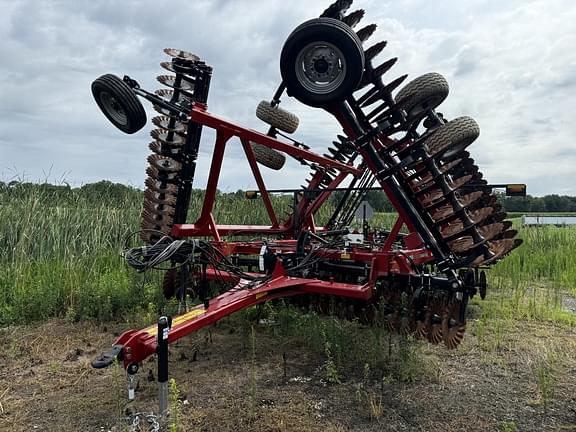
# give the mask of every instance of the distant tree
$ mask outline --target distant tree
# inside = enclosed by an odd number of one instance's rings
[[[365,198],[377,212],[395,212],[395,209],[388,199],[385,193],[381,191],[377,190],[373,190],[368,192]]]
[[[393,206],[388,199],[385,193],[379,190],[372,190],[368,191],[364,199],[370,203],[370,204],[376,212],[394,212],[396,211]],[[331,196],[331,200],[334,205],[338,204],[344,195],[345,191],[336,191]]]
[[[560,196],[556,195],[550,195],[543,197],[543,198],[545,205],[546,211],[552,212],[556,211],[554,212],[564,211],[564,201]]]
[[[545,212],[546,210],[546,206],[544,200],[538,197],[530,197],[529,203],[530,203],[529,207],[522,211],[535,212]]]
[[[561,196],[555,194],[542,197],[535,197],[528,195],[525,197],[500,197],[505,210],[511,212],[576,212],[576,197],[566,196]]]
[[[118,183],[113,183],[107,180],[103,180],[98,182],[86,184],[81,187],[79,191],[80,195],[91,201],[97,202],[105,199],[112,202],[120,204],[133,199],[135,195],[141,194],[140,190]]]

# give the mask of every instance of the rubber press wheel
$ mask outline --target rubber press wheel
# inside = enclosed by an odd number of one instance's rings
[[[257,162],[273,170],[280,170],[284,165],[286,160],[286,156],[284,154],[260,144],[254,142],[250,142],[255,158]]]
[[[144,127],[147,121],[146,114],[142,105],[132,90],[123,80],[116,76],[111,74],[105,74],[96,79],[92,84],[91,89],[95,100],[101,110],[111,123],[123,132],[131,135]]]
[[[256,111],[256,115],[260,120],[279,130],[290,134],[295,132],[299,125],[299,118],[290,112],[283,109],[276,105],[274,106],[269,102],[263,99],[258,105]]]
[[[480,133],[479,127],[475,120],[469,117],[463,116],[449,121],[441,126],[429,137],[423,142],[430,153],[437,159],[446,160],[450,160],[474,142],[478,137]]]
[[[346,99],[358,86],[362,78],[364,67],[364,53],[361,42],[353,30],[347,25],[335,19],[329,18],[317,18],[305,22],[299,26],[289,35],[282,49],[280,60],[280,70],[288,95],[292,96],[308,106],[321,107]]]
[[[449,92],[449,85],[445,78],[439,73],[428,73],[416,78],[410,82],[399,91],[395,98],[395,102],[398,108],[406,111],[408,122],[412,124],[419,121],[426,116],[429,110],[437,108],[446,98]]]

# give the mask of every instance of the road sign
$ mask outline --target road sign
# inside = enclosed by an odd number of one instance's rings
[[[372,207],[368,201],[362,201],[357,209],[355,213],[355,218],[359,220],[369,220],[373,217],[374,213],[374,211]]]

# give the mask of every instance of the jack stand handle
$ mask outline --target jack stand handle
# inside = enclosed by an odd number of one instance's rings
[[[161,316],[158,321],[157,345],[158,367],[158,374],[159,406],[159,414],[162,416],[166,414],[168,407],[168,337],[171,324],[171,319],[165,316]]]

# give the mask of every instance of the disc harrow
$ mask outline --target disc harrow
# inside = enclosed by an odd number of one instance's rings
[[[376,24],[361,25],[365,10],[349,11],[352,0],[337,0],[318,17],[301,24],[287,38],[279,57],[282,81],[271,100],[258,103],[255,115],[266,124],[267,132],[257,132],[209,113],[207,105],[212,69],[195,54],[172,48],[163,50],[170,60],[159,63],[164,72],[156,78],[163,87],[150,93],[132,79],[105,75],[93,82],[94,97],[108,119],[121,130],[131,134],[143,126],[143,111],[137,95],[149,101],[160,115],[153,117],[140,235],[148,247],[126,251],[127,261],[140,272],[166,261],[172,264],[162,284],[163,294],[184,300],[187,293],[200,299],[203,303],[177,319],[170,342],[237,310],[277,298],[287,298],[300,307],[372,324],[381,323],[391,330],[455,348],[462,342],[466,327],[465,314],[468,300],[478,293],[484,299],[487,288],[485,268],[496,263],[521,244],[500,203],[470,153],[470,146],[481,136],[476,120],[465,116],[450,119],[437,111],[449,94],[449,84],[440,73],[428,73],[407,82],[407,75],[390,75],[398,63],[397,56],[380,57],[390,49],[386,41],[368,42],[376,32]],[[212,214],[225,149],[232,137],[239,139],[258,188],[250,196],[261,197],[271,225],[219,225]],[[285,134],[295,134],[301,120],[279,106],[284,93],[306,105],[329,112],[343,129],[322,154],[315,153],[305,144]],[[310,170],[300,189],[283,190],[293,195],[292,211],[286,216],[276,215],[260,167],[282,171],[288,156]],[[373,230],[365,221],[362,234],[351,234],[349,228],[365,195],[374,188],[385,194],[399,214],[396,223],[388,230]],[[203,204],[194,223],[187,222],[201,136],[204,126],[217,131]],[[121,336],[115,345],[122,347],[124,366],[134,365],[154,351],[153,331],[146,329]],[[321,227],[315,217],[334,191],[340,191],[327,222]],[[225,281],[216,297],[208,298],[208,282]],[[233,240],[229,236],[265,237],[267,241]],[[95,367],[109,365],[103,359]]]

